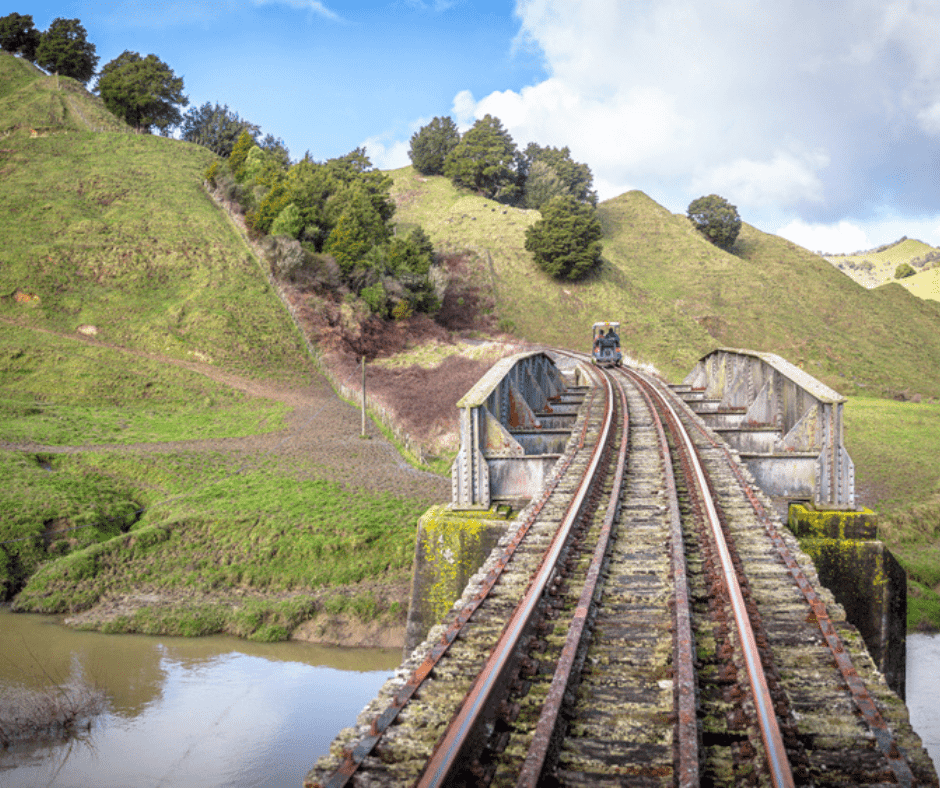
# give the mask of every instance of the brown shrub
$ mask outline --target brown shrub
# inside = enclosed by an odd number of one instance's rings
[[[32,741],[44,739],[65,737],[80,727],[89,727],[92,718],[106,709],[106,701],[104,692],[81,679],[74,678],[66,684],[39,689],[5,688],[0,699],[0,746],[5,747],[16,741]]]

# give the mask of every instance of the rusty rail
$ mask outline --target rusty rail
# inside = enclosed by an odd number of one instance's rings
[[[591,460],[582,481],[567,510],[563,520],[523,598],[510,619],[486,663],[434,751],[418,783],[419,788],[446,785],[463,764],[462,760],[467,743],[473,738],[476,725],[487,708],[492,705],[494,690],[514,663],[514,655],[524,633],[528,629],[537,605],[556,570],[556,565],[570,533],[579,515],[602,458],[602,449],[606,446],[613,421],[614,405],[610,382],[605,378],[607,411],[602,435],[595,445]]]

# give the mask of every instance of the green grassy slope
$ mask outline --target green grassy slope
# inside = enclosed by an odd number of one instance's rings
[[[202,188],[200,175],[213,155],[203,148],[158,137],[77,132],[36,138],[20,133],[5,138],[0,156],[3,179],[4,210],[0,216],[0,317],[30,326],[74,334],[80,326],[93,326],[98,340],[176,357],[205,360],[255,375],[270,376],[296,373],[304,364],[301,341],[248,249]]]
[[[202,189],[202,173],[214,156],[204,148],[164,138],[129,134],[94,98],[70,80],[45,78],[28,64],[2,53],[0,59],[0,383],[0,504],[0,602],[15,593],[19,608],[52,612],[83,609],[105,594],[139,594],[143,588],[176,600],[173,606],[142,610],[108,625],[113,629],[194,634],[222,630],[262,639],[278,639],[318,607],[314,595],[327,587],[363,580],[406,583],[417,516],[431,501],[367,492],[320,478],[325,470],[306,459],[189,449],[187,440],[253,436],[283,428],[289,408],[280,402],[249,395],[188,368],[186,361],[225,379],[229,373],[254,383],[330,389],[316,378],[302,340],[260,266],[231,223]],[[392,604],[365,593],[349,597],[370,617]],[[232,594],[250,601],[233,606]]]
[[[587,347],[591,322],[600,319],[621,320],[624,350],[640,360],[655,364],[670,380],[682,379],[699,356],[720,345],[776,352],[844,394],[890,396],[905,392],[940,398],[940,378],[924,372],[940,366],[940,308],[934,303],[921,301],[895,285],[868,292],[815,254],[745,224],[732,254],[719,250],[694,230],[686,217],[674,215],[639,191],[630,192],[600,204],[598,214],[604,229],[604,266],[595,275],[580,283],[557,283],[537,269],[524,247],[525,229],[538,218],[538,213],[510,208],[456,190],[444,177],[420,178],[410,167],[393,171],[400,223],[421,223],[435,243],[477,251],[479,282],[494,293],[499,320],[529,340],[571,348]]]
[[[537,268],[524,246],[526,228],[539,219],[539,212],[505,206],[475,195],[459,192],[443,177],[424,178],[408,167],[390,172],[394,182],[393,193],[398,203],[396,219],[402,224],[420,223],[437,246],[455,250],[468,249],[477,255],[471,263],[480,286],[492,296],[501,326],[531,341],[580,350],[590,345],[590,326],[596,319],[622,320],[625,351],[645,361],[654,362],[665,372],[674,376],[687,373],[698,356],[712,347],[707,332],[688,317],[675,313],[674,307],[624,274],[622,267],[606,261],[602,271],[586,281],[560,284]]]
[[[99,98],[89,93],[82,84],[69,77],[48,76],[27,61],[0,50],[0,133],[16,129],[32,130],[41,133],[68,130],[131,132],[130,127],[110,113]]]

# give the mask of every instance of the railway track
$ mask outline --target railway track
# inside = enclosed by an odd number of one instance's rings
[[[794,540],[777,528],[762,497],[725,447],[662,384],[630,370],[591,371],[595,378],[566,451],[539,500],[530,505],[455,606],[454,620],[438,628],[361,717],[360,727],[343,733],[330,753],[309,775],[305,785],[515,785],[656,785],[938,785],[930,761],[868,659],[850,663],[844,638],[859,642],[812,574],[803,573]]]

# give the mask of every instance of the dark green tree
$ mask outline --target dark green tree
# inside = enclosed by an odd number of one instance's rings
[[[36,51],[41,39],[41,33],[34,28],[33,20],[31,15],[23,15],[16,13],[12,13],[0,19],[0,48],[12,54],[20,54],[26,59],[32,62],[36,61]]]
[[[570,196],[561,196],[553,198],[543,206],[541,219],[526,230],[525,248],[532,253],[538,266],[555,278],[571,280],[581,279],[597,266],[601,258],[602,247],[600,241],[602,234],[601,225],[592,206],[582,203]]]
[[[437,175],[443,173],[445,160],[450,152],[456,147],[460,140],[460,135],[456,125],[450,117],[434,117],[430,123],[420,129],[411,137],[410,144],[409,156],[415,169],[423,175]]]
[[[288,149],[283,140],[269,133],[262,140],[257,143],[260,148],[273,155],[280,163],[285,170],[290,166],[290,158]]]
[[[358,188],[351,196],[330,234],[324,247],[324,251],[333,256],[343,273],[349,275],[357,266],[361,266],[371,248],[383,244],[387,239],[388,234],[386,226],[380,215],[375,209],[366,188]]]
[[[574,161],[567,146],[560,149],[548,146],[543,147],[531,142],[525,149],[522,165],[525,178],[525,203],[526,207],[539,209],[551,197],[567,194],[579,201],[597,206],[597,193],[592,189],[593,175],[588,165]]]
[[[916,271],[909,263],[903,262],[896,267],[894,274],[894,279],[900,279],[915,275]]]
[[[390,196],[392,179],[374,167],[367,155],[364,147],[359,147],[344,156],[328,160],[325,165],[328,172],[337,182],[339,186],[326,208],[327,222],[334,223],[344,208],[349,190],[354,186],[367,192],[374,208],[384,222],[388,222],[394,214],[395,205]]]
[[[553,197],[570,195],[568,187],[552,166],[543,161],[536,161],[529,169],[525,181],[523,203],[526,208],[539,209]]]
[[[688,207],[687,215],[697,230],[702,233],[714,244],[722,249],[729,250],[733,247],[741,227],[741,220],[736,207],[720,196],[713,194],[695,199]]]
[[[240,118],[238,114],[229,110],[227,105],[213,105],[207,102],[200,107],[194,107],[184,114],[180,126],[182,140],[199,144],[224,157],[230,156],[237,140],[243,131],[247,131],[254,144],[260,134],[260,127]]]
[[[108,109],[115,115],[139,131],[150,133],[155,126],[162,135],[167,135],[172,127],[180,124],[183,118],[178,108],[188,106],[188,99],[183,93],[183,78],[175,76],[171,68],[152,53],[143,58],[139,53],[127,50],[103,67],[97,81],[96,89]]]
[[[498,119],[488,114],[468,130],[446,158],[443,173],[457,185],[472,189],[489,198],[505,202],[513,202],[519,193],[517,161],[518,151],[512,138]]]
[[[87,41],[87,32],[78,19],[56,18],[42,35],[36,50],[36,63],[47,71],[76,79],[83,84],[87,83],[94,74],[99,60],[95,46]]]
[[[320,251],[333,226],[326,217],[325,208],[328,200],[340,187],[339,182],[334,178],[325,165],[315,162],[307,156],[292,167],[287,176],[287,183],[291,202],[297,206],[301,219],[300,239],[314,245],[315,250]]]
[[[388,245],[387,256],[388,263],[392,273],[397,275],[410,274],[427,275],[433,262],[434,254],[433,245],[422,228],[418,225],[408,233],[394,236]]]

